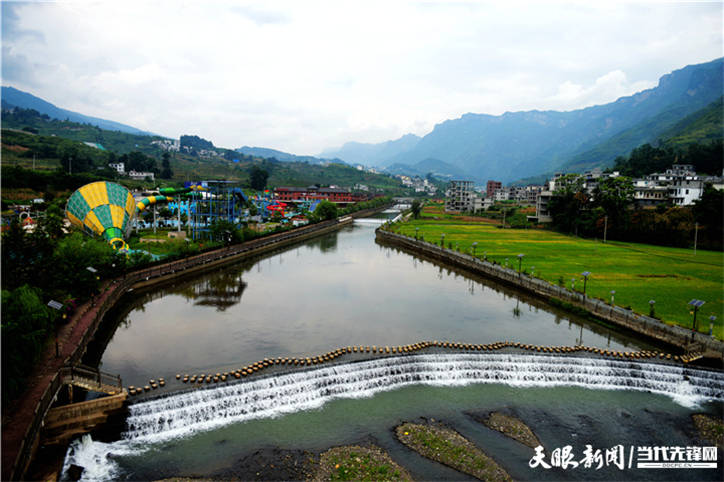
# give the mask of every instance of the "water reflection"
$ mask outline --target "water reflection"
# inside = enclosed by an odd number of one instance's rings
[[[539,299],[530,297],[471,273],[453,269],[438,262],[374,243],[374,224],[361,224],[345,228],[256,259],[221,268],[136,295],[117,312],[116,319],[125,324],[124,329],[110,330],[100,349],[104,371],[121,374],[128,383],[138,384],[141,380],[185,371],[222,370],[277,356],[305,356],[348,345],[394,345],[426,340],[445,340],[478,343],[506,340],[537,344],[572,345],[583,337],[589,345],[622,349],[647,347],[647,345],[593,323],[554,309]]]
[[[170,290],[171,293],[179,294],[188,300],[193,300],[195,306],[210,306],[215,307],[217,311],[224,311],[230,307],[238,304],[247,285],[241,278],[241,273],[246,270],[237,266],[237,267],[221,271],[220,273],[204,277],[200,282],[190,282],[184,288]]]

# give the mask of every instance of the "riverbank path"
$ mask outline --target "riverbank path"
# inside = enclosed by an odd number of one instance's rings
[[[105,281],[101,288],[100,293],[81,305],[69,322],[61,326],[58,334],[59,356],[56,357],[55,342],[51,336],[33,370],[26,378],[27,384],[21,396],[2,408],[2,480],[9,480],[24,438],[34,419],[36,410],[45,392],[58,372],[66,363],[80,343],[86,331],[94,321],[104,301],[110,297],[120,285],[116,280]]]

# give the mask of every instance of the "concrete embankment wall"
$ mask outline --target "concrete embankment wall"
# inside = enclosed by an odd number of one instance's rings
[[[546,299],[558,299],[585,310],[597,318],[655,340],[686,349],[694,344],[711,354],[715,353],[719,358],[724,357],[724,343],[712,337],[677,326],[668,325],[656,319],[617,306],[613,306],[603,301],[585,296],[581,293],[551,284],[543,280],[519,273],[513,269],[500,266],[457,251],[388,231],[381,228],[376,231],[377,239],[387,243],[463,269],[489,277]]]
[[[127,397],[126,391],[119,394],[83,402],[75,403],[68,406],[62,406],[50,409],[45,417],[43,431],[43,444],[52,444],[67,443],[76,435],[89,432],[96,427],[104,424],[112,413],[123,410]]]

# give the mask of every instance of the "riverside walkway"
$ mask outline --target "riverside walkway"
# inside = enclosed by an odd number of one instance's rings
[[[64,383],[60,372],[63,367],[79,363],[107,311],[130,289],[144,286],[173,277],[177,274],[209,269],[243,257],[252,256],[333,230],[352,222],[352,217],[362,217],[371,215],[389,207],[384,207],[359,211],[347,217],[305,226],[192,256],[128,273],[123,277],[103,282],[98,294],[79,307],[75,315],[64,325],[60,327],[58,335],[59,352],[57,358],[54,338],[49,339],[39,359],[28,376],[25,390],[18,398],[2,407],[2,480],[22,479],[36,450],[44,417]]]

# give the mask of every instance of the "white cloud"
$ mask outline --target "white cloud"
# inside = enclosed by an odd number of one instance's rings
[[[546,103],[552,108],[560,110],[570,110],[588,106],[606,103],[618,98],[656,86],[657,81],[647,82],[649,81],[629,82],[625,73],[620,70],[614,70],[596,79],[593,84],[587,87],[567,80],[558,86],[558,90],[556,94],[547,98]]]
[[[188,133],[198,134],[221,146],[260,145],[308,155],[349,140],[380,142],[411,132],[424,136],[436,123],[470,112],[498,114],[508,111],[535,109],[573,109],[611,101],[655,84],[659,76],[682,66],[722,56],[721,4],[622,2],[428,2],[336,1],[264,2],[209,1],[3,3],[3,82],[28,91],[67,109],[114,120],[173,137]]]

